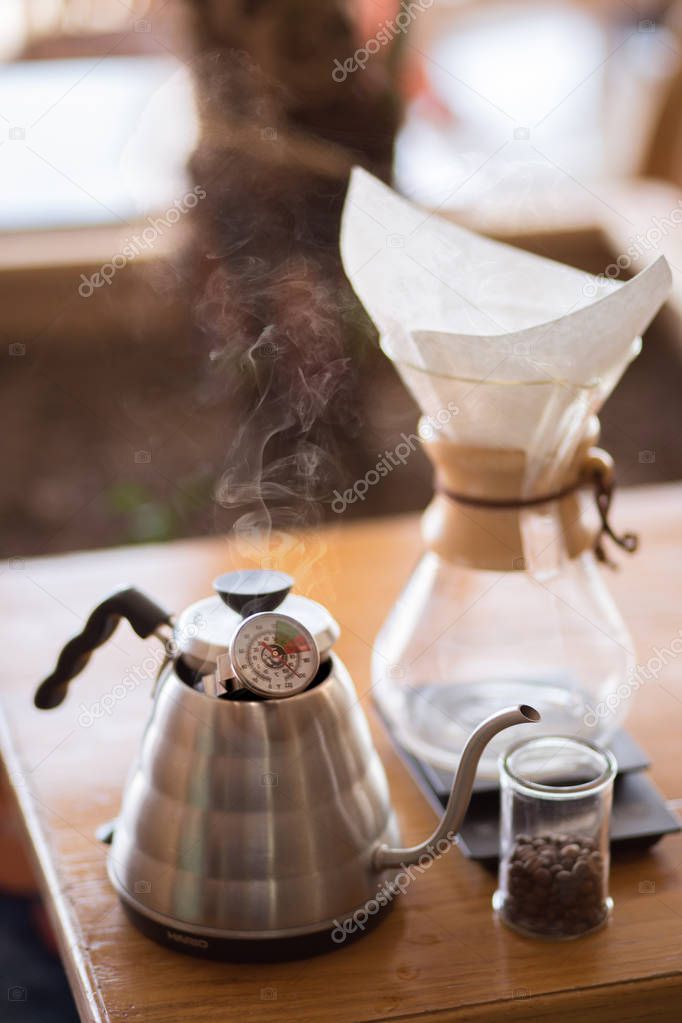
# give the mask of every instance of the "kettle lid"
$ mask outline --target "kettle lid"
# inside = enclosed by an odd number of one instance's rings
[[[301,595],[288,593],[294,580],[284,573],[261,570],[244,570],[221,575],[213,582],[216,595],[202,599],[184,609],[176,618],[174,626],[174,639],[178,650],[193,669],[206,673],[215,670],[217,657],[228,650],[233,634],[245,617],[258,612],[279,609],[305,626],[315,639],[321,658],[325,657],[338,637],[340,630],[337,622],[322,604]]]

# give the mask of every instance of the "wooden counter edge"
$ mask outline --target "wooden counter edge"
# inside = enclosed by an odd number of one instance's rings
[[[590,987],[560,990],[554,993],[535,996],[523,989],[510,999],[479,1003],[472,1003],[456,1008],[395,1017],[395,1023],[504,1023],[574,1023],[578,1013],[586,1023],[597,1020],[601,1023],[650,1023],[654,1019],[659,1023],[676,1023],[680,1018],[680,1006],[682,999],[682,973],[668,974],[659,977]]]
[[[17,786],[17,779],[24,777],[22,765],[12,740],[9,723],[0,704],[0,754],[4,762],[11,792],[19,807],[37,877],[54,932],[61,958],[81,1019],[86,1023],[109,1023],[110,1019],[97,983],[95,973],[86,951],[86,943],[80,931],[75,914],[71,910],[62,890],[50,854],[48,841],[28,787]]]

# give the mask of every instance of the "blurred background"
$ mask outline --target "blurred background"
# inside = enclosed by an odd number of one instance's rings
[[[616,457],[622,484],[650,482],[682,476],[679,386],[682,231],[671,215],[682,199],[682,2],[595,0],[527,3],[444,0],[72,0],[3,0],[0,40],[0,315],[4,433],[1,534],[2,556],[13,557],[259,526],[273,519],[283,526],[331,518],[330,497],[374,466],[379,454],[415,428],[415,411],[339,272],[338,223],[349,167],[360,162],[418,201],[477,230],[597,273],[613,265],[622,279],[665,251],[675,274],[675,293],[603,415],[604,443]],[[430,492],[430,468],[419,451],[347,514],[374,515],[423,508]]]

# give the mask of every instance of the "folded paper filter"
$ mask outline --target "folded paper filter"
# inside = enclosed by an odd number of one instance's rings
[[[664,301],[672,283],[669,266],[662,256],[626,284],[595,276],[485,238],[410,203],[368,173],[356,167],[351,176],[341,227],[341,251],[344,268],[353,288],[380,332],[381,345],[422,409],[427,424],[438,426],[438,438],[482,460],[493,451],[514,454],[518,497],[527,498],[554,490],[565,481],[590,423],[641,346],[640,337]]]

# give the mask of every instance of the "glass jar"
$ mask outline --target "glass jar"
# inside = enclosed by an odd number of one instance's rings
[[[513,929],[528,936],[562,940],[580,937],[604,925],[613,905],[608,893],[609,863],[609,831],[613,784],[618,767],[612,754],[587,741],[545,735],[515,744],[500,761],[501,799],[499,886],[492,904],[502,920]]]

